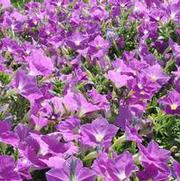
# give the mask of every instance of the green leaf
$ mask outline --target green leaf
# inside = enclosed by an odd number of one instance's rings
[[[10,83],[11,79],[9,75],[3,72],[0,72],[0,80],[2,83],[2,84],[6,85]]]

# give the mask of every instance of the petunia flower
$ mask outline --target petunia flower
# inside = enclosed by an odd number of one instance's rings
[[[114,69],[115,70],[109,70],[107,74],[107,78],[111,80],[115,85],[118,88],[122,88],[120,87],[126,86],[129,80],[133,79],[133,77],[132,77],[135,72],[135,71],[126,65],[123,61],[124,60],[120,60],[118,59],[113,63]]]
[[[109,79],[114,83],[117,88],[120,88],[127,85],[127,82],[132,79],[132,77],[127,75],[122,75],[120,72],[111,70],[111,71],[108,72],[108,79]]]
[[[9,0],[0,0],[0,6],[1,4],[3,8],[7,8],[11,6],[11,1]]]
[[[35,49],[31,51],[30,57],[29,55],[26,59],[27,63],[28,61],[30,72],[29,74],[35,76],[39,75],[46,76],[50,75],[52,73],[53,69],[53,64],[51,59],[44,54],[43,50],[39,49]]]
[[[71,157],[65,162],[62,168],[56,169],[52,169],[46,173],[46,175],[47,181],[66,181],[70,180],[75,181],[90,181],[94,180],[95,173],[90,169],[86,167],[83,167],[82,161],[74,157]]]
[[[153,97],[154,93],[156,93],[159,89],[159,85],[158,85],[150,80],[149,79],[147,76],[141,73],[139,73],[136,78],[129,80],[127,86],[130,90],[129,101],[131,105],[133,102],[137,102],[138,100],[146,103],[148,101]]]
[[[92,90],[88,92],[89,101],[93,103],[95,105],[96,105],[103,110],[105,110],[107,113],[110,109],[110,105],[105,95],[103,95],[99,94],[97,90],[94,88]]]
[[[149,67],[148,68],[143,70],[143,71],[148,78],[149,76],[149,79],[153,82],[155,82],[162,86],[164,84],[169,80],[169,78],[163,71],[163,70],[159,64],[154,64],[156,65],[153,65]]]
[[[62,169],[62,167],[63,167],[66,160],[63,158],[63,155],[59,155],[57,156],[52,156],[46,159],[41,159],[42,162],[46,164],[49,168]]]
[[[80,93],[76,93],[69,90],[68,90],[67,94],[62,97],[54,97],[51,99],[46,101],[45,104],[49,104],[53,105],[53,110],[55,114],[59,114],[63,115],[69,113],[75,113],[76,111],[76,115],[79,117],[83,117],[87,114],[89,114],[98,111],[102,110],[102,108],[97,105],[92,104],[92,103],[87,101],[85,97]]]
[[[101,6],[93,6],[90,10],[89,12],[91,17],[95,20],[101,21],[106,18],[108,14],[106,10],[105,12],[105,8],[104,10]]]
[[[22,181],[21,177],[20,176],[16,170],[16,167],[14,159],[10,156],[4,156],[6,155],[1,156],[0,154],[0,180],[5,181]]]
[[[37,83],[35,79],[35,77],[31,76],[26,74],[25,71],[21,70],[18,70],[16,73],[15,79],[13,83],[13,87],[16,88],[19,93],[26,98],[31,101],[32,101],[41,97],[42,95],[38,87],[37,88]]]
[[[126,125],[130,125],[131,121],[133,117],[133,115],[131,113],[129,106],[127,105],[120,104],[120,108],[118,116],[116,118],[115,125],[119,126],[122,130],[125,130],[126,126]]]
[[[40,155],[45,155],[49,153],[53,154],[54,155],[61,155],[68,156],[74,154],[78,152],[78,148],[72,142],[64,143],[61,140],[62,137],[60,133],[58,132],[53,132],[53,133],[45,135],[40,135],[32,133],[31,134],[31,138],[37,141],[39,145],[40,146],[38,152],[39,150]]]
[[[163,172],[168,170],[167,163],[170,157],[170,151],[160,148],[158,144],[154,141],[153,140],[148,144],[147,148],[140,144],[138,144],[140,155],[140,159],[143,166],[146,167],[149,165],[152,165],[158,169],[162,172]]]
[[[32,177],[29,171],[32,167],[32,163],[26,158],[21,155],[21,158],[18,158],[16,166],[17,173],[18,172],[23,180],[24,180],[28,179],[26,180],[32,179]]]
[[[119,129],[115,126],[111,124],[109,124],[107,120],[101,117],[96,119],[91,123],[88,123],[81,126],[80,131],[82,142],[82,144],[92,147],[102,146],[106,148],[108,148],[112,140],[112,139],[116,134],[118,130]]]
[[[93,41],[92,41],[88,44],[89,46],[89,51],[88,51],[90,55],[92,55],[93,58],[98,58],[103,57],[105,53],[107,53],[109,46],[109,42],[102,37],[103,36],[97,35]]]
[[[110,165],[109,162],[110,164],[111,160],[108,156],[107,153],[103,152],[99,154],[99,155],[94,161],[92,165],[92,169],[95,171],[96,175],[102,178],[106,181],[112,181],[111,178],[110,173],[109,175],[108,169]]]
[[[138,133],[136,128],[135,127],[127,126],[126,127],[125,132],[126,138],[127,140],[136,142],[137,143],[141,143],[142,142],[142,138]]]
[[[132,155],[132,154],[127,151],[125,151],[125,152],[119,155],[115,156],[111,165],[109,168],[109,173],[113,180],[115,181],[124,180],[130,178],[133,172],[137,171],[139,169],[135,166],[134,161]]]
[[[178,180],[179,178],[180,180],[180,163],[179,163],[175,161],[173,165],[173,167],[175,174]]]
[[[97,159],[94,162],[92,166],[93,170],[96,172],[97,176],[101,177],[102,178],[106,181],[119,181],[128,179],[131,177],[132,173],[137,171],[138,170],[134,163],[132,155],[127,151],[119,155],[113,154],[112,158],[109,158],[106,153],[101,153]]]
[[[144,170],[138,172],[137,174],[138,178],[142,181],[152,180],[155,181],[153,180],[160,181],[164,181],[168,180],[169,176],[169,172],[168,170],[166,171],[161,172],[161,171],[156,168],[158,167],[156,167],[152,164],[148,165],[147,165]]]
[[[73,33],[67,40],[67,45],[71,47],[71,48],[75,50],[78,49],[84,49],[84,47],[87,42],[87,38],[84,34],[77,32]]]
[[[7,144],[9,144],[15,147],[17,147],[18,143],[18,139],[16,135],[15,135],[13,131],[11,131],[11,126],[8,122],[2,121],[0,121],[0,131],[1,129],[0,134],[0,142]]]
[[[75,117],[72,117],[70,118],[60,122],[57,127],[57,130],[61,132],[60,133],[64,136],[62,137],[67,141],[77,140],[80,136],[80,121],[79,119]]]
[[[131,100],[132,99],[128,100],[127,101],[128,104],[127,104],[122,101],[121,103],[120,101],[120,108],[118,116],[116,118],[115,124],[118,126],[120,126],[122,130],[125,130],[125,127],[131,125],[132,122],[134,125],[139,124],[135,122],[138,120],[139,121],[142,117],[146,107],[146,103],[142,102],[138,100],[132,102],[132,104],[131,105]]]
[[[159,101],[159,103],[163,105],[164,109],[167,114],[175,114],[180,115],[180,93],[175,90],[171,91],[168,95],[163,98],[162,97]]]

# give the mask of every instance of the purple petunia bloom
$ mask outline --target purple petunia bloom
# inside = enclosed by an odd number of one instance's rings
[[[46,102],[48,104],[49,104],[53,105],[54,113],[57,114],[61,113],[62,115],[67,113],[69,112],[73,113],[77,112],[77,116],[79,117],[83,117],[87,114],[89,114],[98,111],[102,110],[102,108],[87,101],[85,97],[80,93],[77,93],[69,91],[68,90],[67,94],[60,98],[58,97],[54,97]]]
[[[95,105],[96,105],[103,110],[107,111],[107,113],[110,109],[110,105],[105,95],[103,95],[99,94],[97,90],[94,88],[88,93],[88,97],[89,97],[91,102]]]
[[[46,164],[49,168],[59,169],[63,169],[62,168],[64,165],[66,160],[63,158],[63,155],[60,155],[56,156],[52,156],[47,159],[41,159],[42,162]]]
[[[95,171],[97,175],[104,179],[106,181],[117,181],[129,179],[133,172],[137,171],[137,168],[134,163],[132,155],[128,152],[125,152],[119,155],[114,154],[112,159],[107,156],[107,154],[103,153],[101,153],[97,159],[94,162],[92,166],[93,170]]]
[[[109,124],[107,120],[101,117],[96,119],[91,123],[88,123],[81,126],[80,132],[81,134],[82,144],[86,145],[91,147],[102,146],[106,148],[108,148],[112,140],[112,139],[116,134],[118,130],[119,129],[115,126],[111,124]]]
[[[131,113],[130,108],[126,105],[120,104],[120,107],[119,114],[116,118],[116,122],[115,123],[118,127],[119,125],[121,129],[124,130],[125,130],[126,125],[129,125],[131,120],[132,120],[133,116]]]
[[[138,172],[137,176],[138,176],[141,181],[153,180],[154,181],[167,181],[169,177],[169,172],[167,171],[162,172],[157,169],[157,167],[156,167],[152,164],[148,165],[147,165],[144,170]]]
[[[30,172],[29,174],[29,170],[30,170],[32,165],[30,161],[26,158],[24,157],[22,157],[18,159],[17,162],[16,169],[21,176],[21,177],[23,180],[28,179],[26,180],[31,179],[32,179]]]
[[[98,58],[103,57],[104,55],[108,50],[109,46],[109,42],[107,40],[103,39],[103,37],[99,35],[97,36],[96,36],[94,40],[89,43],[89,54],[93,56],[91,57]]]
[[[21,70],[20,70],[18,71],[17,71],[15,79],[13,83],[13,87],[17,89],[20,94],[29,100],[32,101],[41,97],[42,96],[40,91],[38,87],[37,88],[37,84],[35,78],[36,77],[31,76],[26,74],[25,71]]]
[[[142,138],[138,133],[136,128],[130,126],[126,126],[125,133],[126,135],[126,139],[130,141],[133,141],[137,143],[141,143],[142,142]]]
[[[127,85],[128,80],[131,80],[132,78],[133,77],[126,75],[122,75],[120,72],[116,71],[112,71],[114,70],[108,72],[108,78],[114,83],[117,88],[120,88]]]
[[[11,1],[9,0],[0,0],[0,6],[1,4],[3,8],[7,8],[11,6]]]
[[[5,181],[22,181],[21,177],[20,176],[17,172],[15,168],[15,163],[14,159],[10,156],[0,156],[0,180]]]
[[[83,167],[82,161],[74,157],[71,157],[66,161],[61,169],[52,169],[46,173],[46,175],[47,181],[66,181],[70,180],[75,181],[93,181],[94,179],[95,173],[90,169],[86,167]]]
[[[165,97],[159,100],[159,103],[163,105],[165,112],[169,114],[175,114],[180,115],[180,93],[174,90],[172,91]]]
[[[107,11],[105,11],[102,7],[98,6],[93,6],[90,10],[90,15],[93,19],[101,21],[106,18],[108,14]]]
[[[66,119],[66,120],[59,123],[57,127],[57,130],[61,132],[60,133],[64,136],[62,137],[67,141],[77,140],[80,136],[79,134],[80,132],[80,121],[79,119],[75,117],[70,117],[72,118]]]
[[[172,141],[168,143],[158,134],[160,130],[154,122],[159,116],[163,119],[179,119],[180,111],[180,24],[180,0],[50,0],[38,1],[28,0],[21,5],[18,0],[0,0],[0,181],[42,180],[38,174],[45,176],[47,181],[128,181],[132,180],[147,181],[155,181],[180,180],[180,163],[178,163],[178,124],[173,130]],[[160,146],[153,140],[154,133]],[[168,132],[164,131],[164,136],[169,138]],[[161,146],[167,147],[170,149],[165,151]],[[163,123],[162,127],[167,127],[167,123]]]
[[[77,32],[76,31],[73,35],[72,33],[72,37],[71,35],[67,40],[67,45],[74,49],[74,50],[79,49],[84,49],[84,47],[87,42],[87,37],[81,33]]]
[[[107,76],[107,78],[111,80],[115,85],[118,88],[122,87],[127,85],[127,82],[133,78],[132,76],[135,72],[135,71],[126,65],[123,61],[124,60],[116,60],[114,63],[114,65],[115,69],[113,70],[109,70]]]
[[[163,70],[159,64],[154,64],[156,65],[151,66],[144,70],[144,74],[145,73],[148,78],[149,76],[149,78],[152,82],[156,82],[161,85],[165,84],[169,79],[169,78],[163,71]]]
[[[47,135],[40,135],[32,133],[31,134],[31,139],[34,139],[38,143],[40,147],[39,148],[39,153],[41,153],[41,155],[45,155],[49,153],[56,155],[61,155],[68,156],[77,153],[78,149],[72,142],[65,143],[61,142],[61,136],[59,132],[55,132]]]
[[[154,141],[152,141],[148,144],[147,148],[140,144],[138,145],[140,154],[140,158],[143,166],[146,167],[149,165],[152,165],[158,169],[162,172],[168,172],[168,170],[167,163],[170,157],[170,151],[160,148],[158,144]]]
[[[123,180],[130,178],[130,176],[131,176],[133,172],[137,171],[139,169],[135,166],[132,155],[127,151],[125,151],[125,152],[119,155],[115,156],[115,158],[113,160],[111,167],[109,167],[109,173],[112,179],[112,180],[116,181]]]
[[[30,71],[30,73],[28,74],[35,76],[40,75],[47,76],[52,73],[53,69],[53,64],[51,59],[44,55],[44,52],[40,49],[34,49],[33,51],[32,49],[31,55],[26,58],[27,61],[29,65]]]
[[[174,171],[176,175],[177,179],[180,179],[180,163],[176,162],[174,162],[173,167]]]
[[[0,121],[0,131],[1,129],[0,134],[0,142],[12,145],[12,146],[17,147],[18,142],[18,138],[17,137],[14,133],[15,132],[11,131],[11,126],[8,122],[2,121]]]
[[[133,98],[136,102],[139,98],[140,99],[145,102],[152,98],[152,97],[157,90],[159,90],[159,86],[155,83],[150,80],[149,79],[146,75],[140,74],[138,74],[136,79],[133,79],[128,82],[128,87],[131,91],[132,93],[130,97],[130,101],[132,104]]]

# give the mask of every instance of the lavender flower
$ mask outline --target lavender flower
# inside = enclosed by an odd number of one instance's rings
[[[175,91],[172,91],[165,97],[158,101],[163,105],[163,106],[165,110],[166,113],[171,114],[180,114],[180,95],[177,91],[173,90]]]
[[[85,145],[92,147],[102,146],[106,148],[108,148],[110,144],[112,139],[116,134],[118,130],[119,129],[115,126],[111,124],[109,124],[107,120],[103,118],[97,118],[91,123],[89,123],[82,125],[80,130],[82,142]]]
[[[0,180],[7,181],[20,181],[22,180],[20,176],[17,172],[15,168],[15,162],[11,156],[0,156]]]
[[[40,91],[37,86],[37,84],[35,78],[35,77],[27,75],[24,70],[19,70],[16,74],[16,75],[15,79],[13,83],[13,87],[17,89],[20,94],[25,97],[31,101],[39,98],[42,96]]]
[[[70,117],[72,118],[67,119],[64,121],[59,123],[58,127],[57,125],[57,130],[61,131],[60,132],[63,136],[66,141],[78,140],[76,139],[80,138],[80,120],[74,117]]]
[[[97,174],[99,176],[105,180],[106,181],[116,181],[125,180],[129,178],[132,174],[133,172],[137,171],[137,167],[134,164],[134,162],[132,156],[129,152],[124,152],[124,153],[119,155],[115,155],[112,159],[108,158],[107,154],[103,153],[100,154],[98,158],[94,161],[93,165],[93,169]]]
[[[26,58],[27,63],[28,62],[30,70],[30,73],[28,74],[35,76],[40,75],[47,76],[51,74],[53,70],[53,64],[50,58],[46,57],[41,49],[34,49],[36,50],[32,50],[31,55]]]
[[[146,149],[143,145],[139,144],[139,149],[141,157],[141,161],[145,168],[146,167],[149,165],[152,165],[162,172],[168,172],[167,162],[168,162],[170,156],[170,152],[167,150],[158,147],[160,146],[154,141],[151,141],[148,145]]]
[[[69,159],[65,162],[65,163],[61,169],[52,169],[49,171],[48,171],[46,175],[47,181],[65,181],[69,180],[76,181],[74,180],[83,181],[88,181],[93,180],[93,179],[95,175],[93,171],[88,168],[84,167],[83,166],[82,162],[78,159],[74,157],[73,157]]]

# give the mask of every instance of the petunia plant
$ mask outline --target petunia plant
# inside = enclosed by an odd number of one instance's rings
[[[0,181],[124,181],[180,181],[180,7],[180,0],[52,0],[0,0]]]

